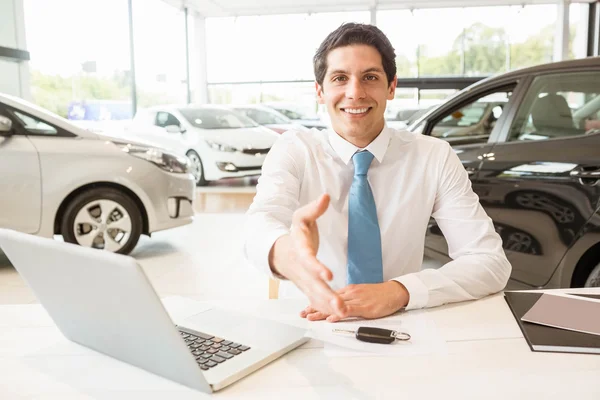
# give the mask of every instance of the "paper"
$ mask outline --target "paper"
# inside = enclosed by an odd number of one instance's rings
[[[533,306],[521,319],[523,321],[533,323],[579,332],[596,335],[600,335],[600,319],[596,317],[600,316],[600,300],[573,295],[566,294],[556,295],[544,293]]]
[[[413,314],[407,313],[377,320],[353,320],[345,322],[329,323],[325,321],[315,323],[307,335],[313,338],[325,342],[325,355],[332,357],[361,356],[391,356],[440,353],[446,353],[446,343],[439,333],[434,321],[426,317],[426,313],[416,312]],[[357,340],[352,334],[345,334],[333,333],[332,329],[346,329],[355,331],[360,326],[376,327],[409,333],[412,338],[408,341],[396,341],[391,344],[382,344],[368,343]]]

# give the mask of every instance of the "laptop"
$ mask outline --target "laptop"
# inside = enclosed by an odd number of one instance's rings
[[[65,337],[72,341],[160,376],[206,393],[218,391],[308,341],[303,329],[222,309],[207,307],[175,326],[139,264],[131,257],[83,247],[0,228],[0,247],[45,308]]]

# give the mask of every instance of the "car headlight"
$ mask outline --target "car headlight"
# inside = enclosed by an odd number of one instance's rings
[[[130,144],[119,144],[123,151],[135,157],[140,158],[153,163],[165,171],[176,173],[189,173],[191,164],[188,158],[176,155],[157,148],[147,147]]]
[[[239,150],[237,148],[226,145],[219,143],[213,142],[206,140],[206,142],[208,146],[215,150],[219,151],[228,152],[235,152]]]

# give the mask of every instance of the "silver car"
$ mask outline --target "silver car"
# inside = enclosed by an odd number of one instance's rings
[[[0,186],[2,193],[0,200],[0,227],[48,237],[59,234],[68,242],[124,254],[132,251],[141,235],[191,223],[193,219],[193,206],[195,184],[188,159],[141,143],[105,137],[80,128],[60,117],[21,99],[0,93]]]

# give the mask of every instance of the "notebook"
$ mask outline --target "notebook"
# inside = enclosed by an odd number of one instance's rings
[[[523,321],[533,323],[579,332],[600,335],[600,299],[587,298],[579,296],[569,295],[560,295],[545,293],[538,300],[534,305],[521,319]]]
[[[542,297],[543,293],[514,291],[504,293],[505,298],[526,340],[532,351],[555,352],[578,353],[600,354],[600,336],[592,334],[579,332],[522,321],[521,319],[535,304]],[[576,296],[596,299],[600,299],[600,295],[594,295],[572,294]]]

